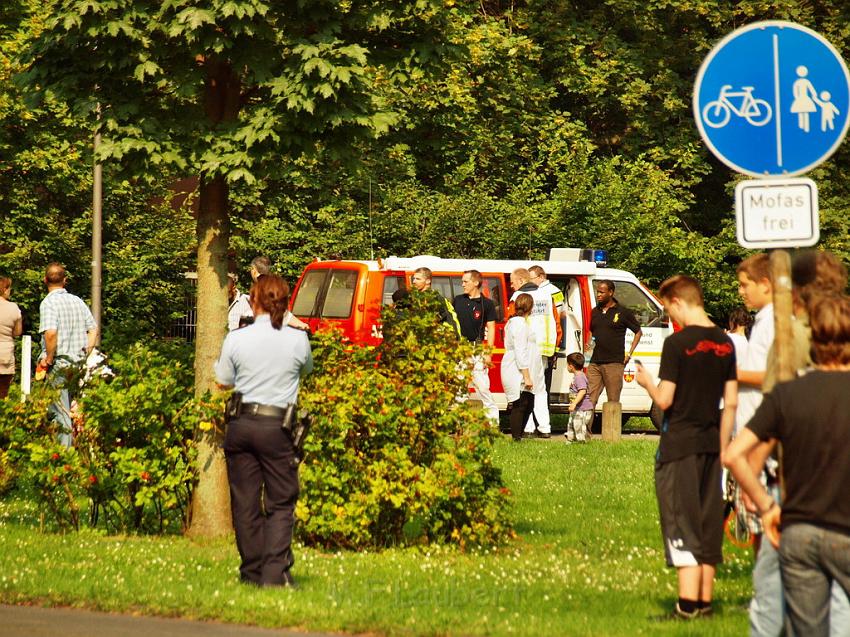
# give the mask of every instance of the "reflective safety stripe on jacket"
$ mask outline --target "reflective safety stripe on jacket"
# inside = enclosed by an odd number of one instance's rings
[[[444,322],[452,326],[458,336],[461,336],[461,330],[458,317],[453,304],[449,299],[442,297],[446,310],[447,316],[444,316]]]

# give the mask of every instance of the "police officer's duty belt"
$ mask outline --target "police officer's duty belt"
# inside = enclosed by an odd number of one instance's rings
[[[263,416],[281,418],[287,415],[288,409],[275,406],[256,403],[242,403],[240,413],[255,416]]]

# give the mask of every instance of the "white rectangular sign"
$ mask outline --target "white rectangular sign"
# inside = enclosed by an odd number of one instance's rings
[[[735,198],[738,242],[742,247],[759,249],[772,248],[806,247],[815,245],[819,239],[819,215],[817,185],[809,178],[789,178],[785,179],[765,179],[742,181],[735,188]]]

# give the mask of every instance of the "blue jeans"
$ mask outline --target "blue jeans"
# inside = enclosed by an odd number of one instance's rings
[[[779,555],[787,609],[795,635],[830,637],[831,601],[836,597],[840,599],[833,589],[836,583],[842,588],[845,598],[850,594],[850,534],[842,533],[803,523],[795,523],[782,530]],[[836,635],[848,629],[835,624]]]
[[[786,623],[784,608],[785,604],[779,557],[778,553],[766,537],[763,537],[753,570],[753,597],[749,606],[750,626],[750,637],[777,637],[783,634],[783,629]]]
[[[49,407],[48,414],[55,420],[59,426],[58,441],[65,447],[71,447],[73,443],[72,430],[72,421],[70,411],[70,396],[67,389],[61,388],[58,400]]]

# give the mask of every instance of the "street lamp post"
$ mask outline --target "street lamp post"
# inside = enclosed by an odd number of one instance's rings
[[[97,160],[96,155],[101,139],[99,122],[100,118],[100,104],[97,108],[98,124],[94,137],[93,198],[92,243],[91,307],[92,313],[98,327],[97,343],[99,346],[101,330],[102,260],[102,166]]]

